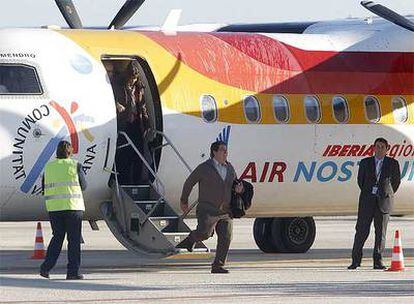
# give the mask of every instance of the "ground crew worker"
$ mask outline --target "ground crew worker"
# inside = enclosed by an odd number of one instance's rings
[[[81,164],[74,160],[70,159],[73,152],[71,144],[66,141],[61,141],[58,145],[56,154],[58,159],[47,162],[45,167],[43,179],[45,201],[52,229],[53,236],[48,247],[46,257],[40,268],[40,274],[42,277],[49,278],[49,272],[55,265],[59,256],[65,236],[67,233],[68,247],[68,255],[67,274],[66,279],[71,280],[77,280],[85,278],[79,271],[81,259],[81,249],[80,251],[82,219],[85,208],[83,199],[82,190],[86,189],[86,182]]]

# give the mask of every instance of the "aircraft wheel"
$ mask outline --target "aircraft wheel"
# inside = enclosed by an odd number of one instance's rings
[[[294,253],[302,253],[307,252],[312,245],[315,239],[316,233],[316,228],[315,223],[312,217],[296,217],[294,218],[283,218],[283,223],[281,233],[282,240],[287,252]]]
[[[275,250],[274,252],[281,253],[289,252],[288,251],[285,244],[284,245],[284,240],[282,236],[284,232],[285,226],[284,218],[273,218],[271,225],[271,237],[270,241],[273,246]]]
[[[272,253],[276,252],[274,247],[271,241],[271,226],[273,219],[271,218],[256,218],[254,224],[253,229],[253,233],[255,241],[260,250],[261,250],[266,253]]]

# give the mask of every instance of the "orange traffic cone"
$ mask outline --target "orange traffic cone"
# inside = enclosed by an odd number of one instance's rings
[[[395,230],[395,235],[394,244],[392,256],[391,267],[386,270],[388,271],[403,271],[404,269],[404,260],[401,242],[399,230]]]
[[[45,257],[45,253],[43,237],[41,224],[39,221],[37,224],[35,242],[35,246],[33,254],[31,257],[31,259],[44,259]]]

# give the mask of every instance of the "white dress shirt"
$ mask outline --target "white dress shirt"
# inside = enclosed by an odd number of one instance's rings
[[[217,160],[213,158],[214,164],[217,171],[223,180],[224,181],[226,177],[227,173],[227,164],[220,164]]]

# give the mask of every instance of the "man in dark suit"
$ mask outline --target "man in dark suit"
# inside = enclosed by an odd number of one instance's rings
[[[211,144],[210,151],[210,159],[200,164],[190,175],[184,183],[181,199],[181,209],[185,212],[189,209],[188,198],[195,184],[199,183],[199,195],[196,213],[198,222],[196,230],[192,231],[187,238],[177,245],[177,248],[185,248],[189,251],[193,251],[193,247],[196,242],[205,240],[212,236],[214,229],[218,237],[216,255],[211,271],[213,273],[228,273],[227,269],[223,268],[226,260],[232,236],[232,222],[230,206],[233,183],[236,178],[236,174],[234,168],[227,160],[227,146],[223,141],[218,141]],[[240,183],[235,186],[235,193],[243,193],[243,185]]]
[[[359,199],[358,216],[356,226],[356,230],[352,253],[352,263],[347,269],[355,269],[360,266],[363,247],[366,240],[369,235],[371,222],[374,220],[375,234],[375,242],[373,255],[374,269],[386,269],[382,262],[382,257],[385,247],[387,225],[389,220],[389,215],[393,206],[394,196],[400,184],[401,175],[398,161],[392,158],[386,156],[388,146],[388,142],[383,138],[377,138],[374,143],[375,155],[372,157],[365,158],[360,162],[358,174],[358,185],[361,190]]]

